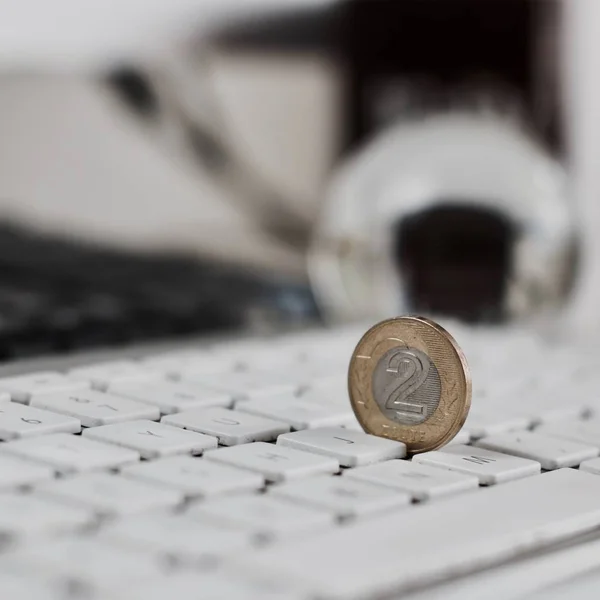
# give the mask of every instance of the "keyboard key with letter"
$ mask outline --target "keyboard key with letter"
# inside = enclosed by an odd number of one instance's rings
[[[564,439],[547,436],[539,433],[524,431],[525,432],[512,433],[488,437],[478,441],[476,445],[485,448],[538,461],[544,469],[549,470],[561,468],[578,466],[582,461],[599,456],[600,448]]]
[[[492,485],[528,476],[539,474],[541,470],[541,466],[539,462],[481,448],[461,445],[449,445],[438,451],[429,452],[417,455],[412,459],[414,463],[428,465],[432,467],[444,469],[477,477],[481,485]]]
[[[306,534],[312,531],[318,531],[334,522],[329,512],[299,505],[267,495],[248,495],[215,500],[203,503],[193,504],[185,515],[189,518],[199,518],[213,522],[240,528],[255,536],[260,540],[267,540],[292,534]]]
[[[177,454],[190,454],[199,455],[205,450],[218,447],[217,438],[189,431],[146,420],[139,421],[129,421],[88,429],[83,432],[84,437],[134,450],[138,452],[143,459],[152,459]]]
[[[139,454],[135,451],[98,442],[74,435],[60,433],[8,442],[0,446],[0,451],[49,466],[58,473],[62,474],[102,469],[110,469],[137,462],[140,458]]]
[[[386,511],[393,511],[410,504],[411,500],[410,495],[381,486],[343,477],[322,476],[322,477],[303,480],[273,487],[269,493],[273,496],[286,499],[299,504],[319,508],[330,511],[334,516],[341,518],[357,517],[367,514]]]
[[[174,490],[169,490],[150,484],[107,473],[90,473],[79,477],[57,480],[42,486],[38,489],[38,495],[69,504],[89,509],[100,515],[129,514],[154,509],[174,506],[182,502],[183,496]]]
[[[60,373],[47,371],[7,378],[0,379],[0,390],[7,392],[14,401],[26,404],[30,402],[31,398],[40,394],[50,394],[60,392],[73,392],[90,388],[87,382],[70,378]]]
[[[361,432],[340,428],[321,428],[312,430],[306,430],[282,435],[278,438],[277,445],[292,448],[335,458],[343,466],[352,467],[394,458],[403,458],[406,454],[406,448],[403,443],[385,439]]]
[[[8,440],[59,432],[72,433],[77,433],[81,431],[81,424],[78,419],[14,402],[8,402],[0,405],[0,440],[8,441]]]
[[[259,473],[269,482],[279,482],[326,473],[331,474],[339,471],[340,466],[338,461],[330,457],[320,456],[286,447],[262,442],[256,442],[251,444],[220,449],[207,452],[202,460],[209,460]]]
[[[177,456],[150,462],[142,462],[122,469],[122,475],[175,489],[184,494],[186,498],[205,497],[227,493],[251,492],[263,488],[265,484],[264,477],[256,473],[228,466],[214,462],[187,456]]]
[[[50,394],[34,397],[30,405],[69,416],[79,419],[84,427],[94,427],[128,420],[141,419],[159,420],[160,412],[158,408],[153,406],[118,396],[92,390],[84,390],[79,392]]]
[[[182,382],[167,382],[139,383],[118,383],[109,385],[109,391],[115,395],[122,396],[158,407],[162,414],[170,414],[196,408],[206,408],[216,406],[230,407],[233,402],[232,397],[226,393],[204,388],[199,384],[193,385],[187,385]]]
[[[164,424],[203,433],[218,438],[220,444],[227,446],[259,441],[271,441],[276,439],[278,435],[290,431],[290,425],[269,419],[222,408],[213,408],[211,409],[196,409],[167,416],[160,421]]]
[[[392,460],[347,470],[343,474],[345,479],[349,478],[385,486],[390,488],[409,493],[413,499],[420,501],[430,500],[437,497],[475,489],[479,487],[479,479],[473,475],[466,475],[436,468],[413,461],[401,460]]]

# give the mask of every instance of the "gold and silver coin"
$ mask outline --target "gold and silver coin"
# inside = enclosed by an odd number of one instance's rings
[[[356,346],[350,364],[348,378],[350,400],[357,419],[366,432],[405,443],[410,454],[434,450],[450,442],[465,422],[471,404],[471,380],[466,359],[453,337],[438,324],[424,317],[406,316],[382,321],[367,331]]]

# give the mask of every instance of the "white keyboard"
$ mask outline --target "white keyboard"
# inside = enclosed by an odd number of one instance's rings
[[[274,338],[199,342],[191,346],[100,361],[83,357],[9,366],[10,374],[0,378],[0,598],[15,600],[170,600],[178,598],[205,600],[344,600],[407,598],[416,600],[544,597],[545,590],[564,590],[569,581],[581,579],[569,599],[578,600],[600,576],[600,542],[593,533],[600,530],[600,351],[563,343],[550,344],[523,330],[474,330],[452,329],[470,361],[474,386],[472,410],[462,431],[448,447],[407,459],[404,444],[364,434],[351,411],[346,389],[346,370],[350,355],[364,328],[303,332]]]

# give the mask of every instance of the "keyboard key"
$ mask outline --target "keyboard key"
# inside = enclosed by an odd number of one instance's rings
[[[33,580],[31,575],[8,573],[4,572],[0,574],[0,589],[4,598],[9,598],[12,600],[61,600],[56,596],[52,595],[44,582]]]
[[[210,451],[205,454],[203,460],[209,460],[259,473],[269,482],[279,482],[326,473],[331,474],[339,471],[339,464],[337,460],[329,457],[319,456],[309,453],[263,442],[255,442],[255,443]]]
[[[187,518],[179,515],[153,514],[141,515],[116,521],[101,532],[101,538],[117,545],[139,551],[150,553],[184,562],[189,562],[196,566],[211,566],[220,559],[232,553],[249,547],[250,541],[246,534],[237,530],[217,525],[207,520]]]
[[[533,421],[530,417],[514,415],[504,415],[500,412],[475,411],[471,410],[464,425],[464,429],[468,430],[470,435],[473,439],[477,439],[492,435],[500,434],[517,430],[524,430],[531,426]]]
[[[211,409],[196,409],[167,416],[162,418],[161,423],[217,437],[221,445],[230,446],[258,441],[268,441],[275,440],[279,434],[290,431],[290,425],[272,420],[222,408],[213,408]]]
[[[92,427],[130,420],[143,419],[158,420],[160,416],[159,409],[150,405],[114,395],[92,390],[84,390],[70,394],[63,393],[35,396],[31,402],[32,406],[45,409],[79,419],[84,427]]]
[[[452,440],[449,441],[447,445],[458,444],[468,444],[471,438],[470,431],[463,427],[455,436]]]
[[[258,574],[283,578],[308,588],[312,597],[354,600],[375,597],[399,597],[407,590],[416,590],[447,578],[474,572],[547,547],[600,527],[600,510],[597,503],[600,492],[600,478],[570,469],[564,469],[481,491],[444,500],[443,506],[434,503],[414,509],[401,510],[324,532],[319,535],[266,549],[259,553],[240,557],[237,561],[244,569]],[[407,540],[412,542],[407,553]]]
[[[229,356],[224,356],[201,351],[188,350],[179,352],[170,352],[145,358],[141,362],[142,365],[148,368],[152,371],[157,371],[168,377],[179,379],[183,379],[189,376],[211,375],[234,371],[236,367],[235,361]]]
[[[434,451],[416,455],[412,458],[413,463],[428,465],[432,467],[444,469],[477,477],[481,485],[492,485],[540,473],[541,467],[539,462],[496,452],[486,449],[460,445],[445,446],[441,451]]]
[[[142,462],[122,469],[122,475],[160,485],[177,490],[188,498],[199,497],[207,497],[227,493],[250,492],[264,488],[265,480],[261,475],[209,461],[185,456],[178,456],[150,462]]]
[[[152,459],[177,454],[201,454],[204,450],[218,447],[217,438],[185,430],[146,420],[138,421],[129,421],[88,429],[83,432],[83,436],[90,439],[131,449],[137,451],[143,459]]]
[[[239,528],[255,536],[259,540],[269,540],[287,535],[314,532],[320,530],[333,522],[332,516],[326,511],[306,507],[266,495],[248,495],[220,499],[202,503],[193,504],[186,514],[189,518],[200,518],[212,522]]]
[[[278,438],[277,445],[332,457],[339,461],[340,465],[351,467],[368,464],[393,458],[403,458],[406,454],[405,444],[363,433],[340,428],[321,428],[323,429],[306,430],[282,435]]]
[[[600,475],[600,458],[595,458],[593,459],[586,460],[580,463],[579,469],[582,471],[588,472],[596,475]]]
[[[204,408],[216,406],[230,407],[233,403],[231,395],[204,388],[200,384],[188,385],[176,382],[156,382],[151,384],[133,383],[121,383],[109,385],[109,391],[118,396],[122,396],[158,407],[162,414],[170,414],[195,408]]]
[[[236,403],[236,410],[258,416],[277,420],[286,423],[296,430],[311,428],[342,425],[352,422],[355,418],[350,406],[341,406],[330,403],[321,403],[311,402],[296,398],[291,396],[275,397],[249,401],[244,401]]]
[[[19,488],[29,486],[54,477],[54,472],[51,468],[31,463],[8,454],[0,454],[0,491],[7,491],[11,489]]]
[[[182,381],[190,383],[197,382],[209,388],[230,394],[234,400],[248,400],[294,392],[299,387],[299,383],[294,381],[290,376],[278,371],[232,371],[224,373],[209,375],[199,375],[187,373],[182,376]]]
[[[145,368],[141,365],[130,361],[114,361],[88,366],[80,367],[68,371],[68,376],[73,379],[82,380],[88,382],[95,390],[105,391],[111,384],[124,383],[143,383],[155,380],[162,379],[162,375]]]
[[[572,441],[596,447],[600,450],[600,421],[596,420],[578,420],[576,421],[562,421],[558,423],[547,424],[540,427],[536,428],[535,432],[543,435]]]
[[[584,460],[596,457],[599,453],[599,448],[562,439],[554,438],[537,433],[525,431],[526,432],[512,433],[488,437],[481,440],[475,444],[481,447],[534,460],[540,463],[543,469],[549,470],[567,467],[577,466]]]
[[[13,377],[0,379],[0,389],[10,394],[13,401],[23,403],[29,403],[32,397],[42,394],[50,394],[60,392],[65,393],[88,389],[90,385],[85,382],[72,379],[60,373],[47,371]]]
[[[341,369],[339,374],[332,374],[324,378],[311,380],[297,392],[297,397],[303,400],[319,404],[332,404],[345,407],[350,407],[350,403],[348,393],[347,368]]]
[[[108,473],[91,473],[72,478],[55,480],[38,488],[37,494],[54,500],[89,509],[100,515],[122,515],[154,509],[174,506],[182,502],[183,496],[175,490],[168,490],[157,486]]]
[[[116,468],[136,462],[141,458],[137,452],[86,439],[80,436],[60,433],[3,443],[0,447],[0,451],[50,466],[57,472],[62,474],[85,471]]]
[[[6,441],[19,438],[35,436],[43,434],[62,432],[69,433],[77,433],[81,431],[81,422],[77,419],[14,402],[8,402],[0,404],[0,440]]]
[[[144,554],[136,553],[94,538],[58,538],[42,543],[29,544],[6,556],[3,565],[15,574],[35,574],[37,578],[44,579],[49,590],[55,591],[57,598],[113,598],[114,590],[131,583],[148,581],[157,576],[159,569],[157,563]]]
[[[282,498],[304,505],[328,510],[334,516],[340,518],[351,518],[373,513],[387,511],[393,511],[410,504],[412,497],[408,494],[380,486],[344,477],[330,476],[321,477],[308,479],[276,486],[269,490],[271,496]]]
[[[57,534],[81,529],[93,522],[93,514],[84,508],[67,507],[37,495],[29,494],[0,494],[0,536],[11,540],[26,535]]]
[[[302,592],[291,588],[288,582],[275,581],[271,578],[259,580],[251,574],[232,572],[204,573],[194,572],[190,570],[181,570],[162,578],[137,586],[128,588],[126,598],[117,600],[165,600],[165,598],[184,599],[190,598],[190,591],[201,590],[201,600],[306,600],[306,596]]]
[[[344,478],[367,482],[384,486],[408,493],[415,500],[422,501],[478,488],[479,484],[478,478],[472,475],[467,475],[446,471],[415,462],[404,460],[391,460],[380,463],[346,470],[343,474]]]

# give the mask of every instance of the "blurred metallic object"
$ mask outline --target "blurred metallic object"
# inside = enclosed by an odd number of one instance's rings
[[[192,36],[136,81],[136,72],[111,78],[121,92],[150,89],[157,99],[136,109],[179,157],[202,169],[268,238],[300,256],[307,251],[310,280],[327,319],[380,318],[406,311],[457,317],[471,321],[504,321],[536,315],[562,305],[568,299],[577,260],[577,234],[568,184],[560,73],[562,22],[559,0],[346,0],[282,11],[246,12],[201,35]],[[132,106],[145,94],[136,94],[128,100]]]
[[[563,167],[537,143],[524,135],[508,120],[492,115],[455,112],[399,124],[374,140],[341,170],[332,185],[318,225],[309,258],[311,276],[318,298],[330,316],[341,320],[380,317],[416,309],[474,320],[500,320],[527,317],[547,308],[558,308],[570,290],[575,257],[576,228]]]

